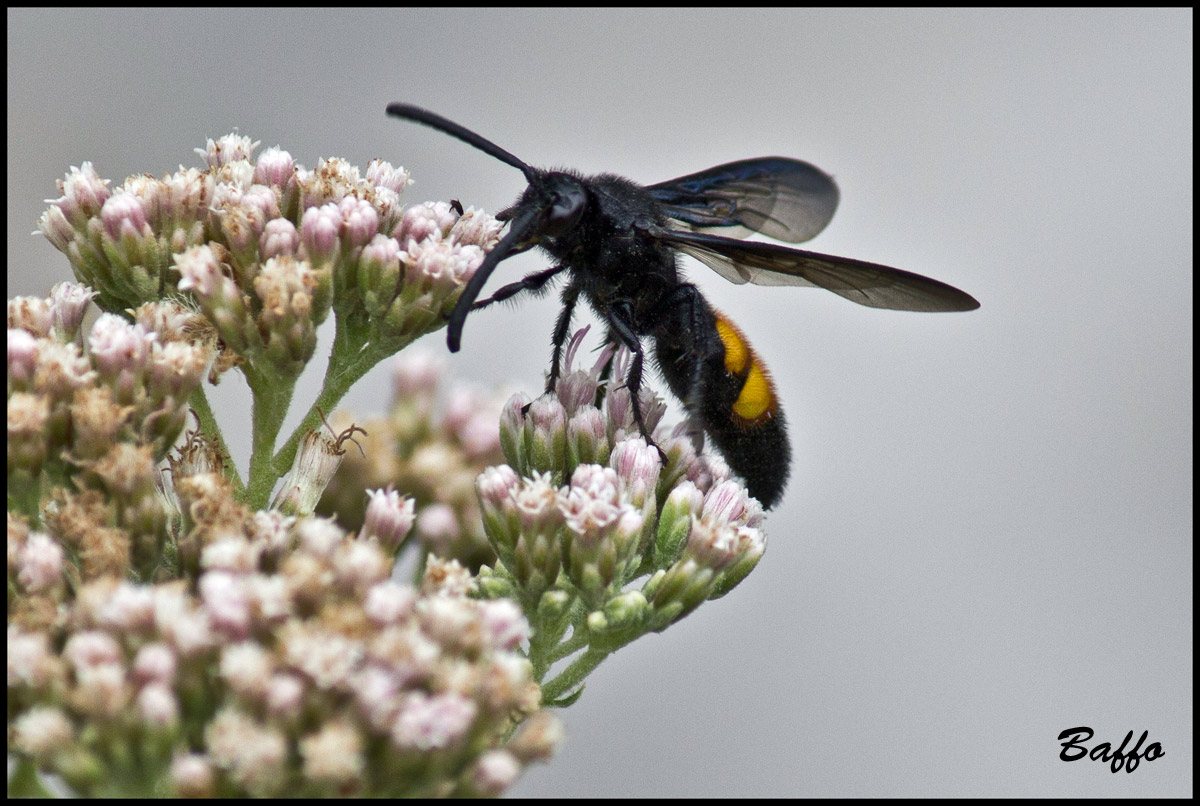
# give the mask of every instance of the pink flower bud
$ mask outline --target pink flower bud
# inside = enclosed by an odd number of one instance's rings
[[[385,490],[367,490],[368,502],[364,518],[362,534],[375,538],[389,552],[395,552],[408,534],[414,522],[414,501],[410,498],[404,498],[390,486]]]
[[[255,165],[255,169],[253,178],[254,182],[280,188],[286,187],[295,174],[295,165],[291,156],[288,152],[277,147],[271,147],[264,150],[260,155]]]
[[[396,168],[388,162],[378,159],[374,159],[368,165],[366,172],[366,179],[376,186],[386,188],[397,194],[402,194],[406,187],[412,183],[409,172],[402,167]]]

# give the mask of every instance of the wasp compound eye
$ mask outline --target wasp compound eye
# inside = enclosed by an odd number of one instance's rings
[[[581,218],[587,205],[586,194],[580,189],[574,189],[563,192],[556,193],[553,201],[547,213],[546,219],[541,230],[542,234],[553,237],[563,234],[574,228]]]

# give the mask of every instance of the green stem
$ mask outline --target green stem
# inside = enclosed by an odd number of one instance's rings
[[[330,414],[353,385],[380,362],[407,346],[415,337],[387,343],[372,341],[363,346],[361,341],[347,333],[341,326],[340,318],[321,391],[300,424],[275,456],[274,463],[281,475],[290,468],[303,435],[319,427],[323,417]]]
[[[583,626],[583,613],[581,604],[578,598],[574,597],[565,611],[555,617],[548,617],[544,614],[538,614],[531,622],[533,629],[528,656],[532,666],[535,679],[540,683],[545,677],[553,663],[587,645],[589,636]],[[522,606],[526,613],[537,614],[536,604],[523,601]],[[574,624],[575,630],[569,640],[560,644],[565,631]]]
[[[556,677],[542,685],[542,697],[543,703],[552,703],[559,699],[568,692],[574,689],[610,654],[610,650],[600,650],[591,648],[573,662],[562,672]]]
[[[530,640],[529,657],[535,681],[541,682],[545,676],[553,662],[550,658],[558,638],[552,625],[535,624]]]
[[[189,398],[189,404],[197,416],[201,433],[211,440],[215,441],[226,461],[225,473],[234,488],[235,496],[240,500],[244,499],[245,491],[245,485],[233,462],[230,452],[209,401],[203,387],[198,387]]]
[[[275,455],[273,463],[281,475],[291,467],[303,435],[322,426],[322,413],[326,416],[334,409],[352,385],[370,370],[378,362],[362,360],[335,373],[331,371],[327,374],[322,390],[298,426],[285,443]]]
[[[578,630],[568,639],[545,653],[545,664],[547,668],[555,662],[572,654],[587,645],[588,641],[588,637],[582,630]]]
[[[281,473],[274,461],[274,447],[294,391],[296,379],[261,373],[248,364],[243,368],[253,396],[253,427],[251,460],[247,486],[249,503],[254,509],[264,509],[268,504],[270,495]]]

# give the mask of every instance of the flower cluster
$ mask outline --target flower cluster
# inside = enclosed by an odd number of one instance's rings
[[[511,785],[527,762],[547,759],[562,734],[556,720],[541,710],[541,693],[525,651],[531,627],[515,603],[478,599],[476,578],[458,562],[430,558],[417,588],[393,581],[395,558],[418,518],[414,502],[385,482],[355,491],[361,516],[350,531],[311,513],[361,426],[351,425],[330,437],[319,422],[361,375],[423,333],[440,327],[464,284],[497,240],[500,223],[483,213],[439,202],[401,208],[408,173],[377,160],[363,174],[341,159],[323,160],[310,172],[278,148],[252,159],[257,144],[231,134],[201,150],[207,166],[163,177],[135,176],[113,191],[88,163],[69,173],[38,226],[86,284],[60,283],[47,298],[9,301],[8,416],[8,687],[10,752],[16,757],[10,793],[43,793],[37,770],[55,771],[80,795],[306,796],[496,795]],[[204,388],[233,367],[245,376],[253,398],[251,467],[244,482],[233,464]],[[314,353],[317,326],[332,311],[338,326],[322,392],[290,439],[277,440],[298,375]],[[494,454],[498,438],[468,411],[444,419],[476,457]],[[92,300],[104,311],[85,332],[81,323]],[[178,445],[190,415],[199,425]]]
[[[141,585],[107,576],[82,584],[50,625],[10,612],[7,647],[11,750],[62,776],[79,794],[177,794],[191,796],[343,795],[366,796],[497,794],[511,785],[525,763],[547,758],[560,736],[558,724],[539,711],[540,692],[521,648],[530,628],[514,603],[467,598],[475,580],[456,562],[431,561],[419,589],[391,580],[392,557],[374,533],[351,536],[327,520],[287,516],[271,510],[255,514],[205,547],[194,586],[181,582]],[[62,598],[70,568],[57,533],[36,532],[9,515],[9,587],[28,597]],[[533,714],[510,740],[511,726]]]
[[[133,322],[111,313],[98,317],[84,340],[80,327],[84,311],[94,292],[73,283],[59,283],[46,299],[23,297],[8,301],[8,484],[11,501],[20,501],[23,512],[37,512],[39,500],[48,494],[44,481],[71,478],[74,484],[61,486],[49,515],[67,523],[68,546],[79,556],[82,574],[89,577],[131,567],[143,577],[154,572],[165,537],[166,514],[158,493],[158,465],[186,425],[188,398],[201,384],[215,353],[212,341],[189,337],[189,332],[203,328],[204,318],[174,302],[146,303],[133,312]],[[79,519],[104,522],[122,530],[124,541],[107,541],[103,550],[86,542],[91,532],[73,526]]]
[[[569,702],[584,676],[611,652],[649,631],[661,631],[705,601],[725,594],[749,573],[763,554],[762,508],[729,473],[720,458],[696,452],[696,435],[683,426],[654,434],[658,449],[645,443],[633,419],[631,395],[622,385],[598,395],[601,370],[612,356],[610,347],[591,370],[571,368],[585,330],[573,338],[566,352],[566,372],[553,392],[533,401],[519,394],[508,401],[501,418],[501,441],[508,464],[486,469],[477,481],[485,531],[499,559],[479,574],[483,594],[518,600],[535,628],[529,655],[540,680],[552,663],[583,651],[563,673],[542,686],[547,703]],[[655,429],[666,407],[645,387],[640,402],[648,428]],[[624,378],[630,356],[623,349],[615,356],[612,375]],[[658,447],[668,459],[663,466]]]
[[[543,708],[569,704],[604,657],[647,632],[659,631],[740,583],[763,555],[762,510],[691,426],[659,427],[666,407],[645,387],[638,404],[656,445],[642,437],[628,388],[613,380],[627,377],[630,354],[606,346],[590,370],[574,367],[586,328],[570,340],[555,391],[534,400],[455,389],[437,406],[440,366],[420,354],[396,360],[393,406],[379,421],[327,423],[324,416],[367,370],[445,322],[463,287],[498,240],[501,223],[480,211],[440,202],[401,207],[408,172],[376,160],[364,172],[337,158],[305,170],[286,153],[231,134],[200,149],[206,168],[132,177],[113,191],[88,162],[68,174],[38,226],[86,285],[62,283],[46,298],[15,298],[8,305],[8,685],[11,794],[41,794],[37,771],[53,771],[83,796],[465,796],[501,794],[528,763],[547,759],[562,736],[558,721]],[[244,375],[251,393],[251,457],[244,481],[233,464],[204,387],[232,368]],[[298,376],[315,352],[317,327],[331,312],[337,324],[322,390],[290,437],[279,439]],[[394,580],[396,560],[411,533],[425,551],[415,587]],[[84,312],[93,300],[104,311],[85,332]]]
[[[485,468],[502,461],[498,421],[505,397],[460,384],[449,385],[439,406],[438,391],[444,385],[444,363],[426,353],[407,351],[396,356],[391,366],[393,397],[386,416],[363,419],[362,451],[349,450],[316,511],[336,516],[341,526],[356,530],[368,514],[360,491],[389,485],[415,502],[416,516],[414,535],[428,552],[444,558],[454,558],[473,570],[496,559],[484,533],[474,481]],[[340,413],[331,419],[336,429],[350,422]]]
[[[245,485],[254,506],[266,506],[276,479],[293,463],[303,438],[364,373],[420,336],[442,327],[463,287],[498,240],[502,224],[482,211],[436,201],[403,208],[400,196],[410,181],[407,171],[376,159],[364,171],[339,158],[321,159],[314,170],[305,169],[281,148],[269,148],[254,160],[257,143],[232,133],[200,149],[206,168],[183,168],[160,179],[145,174],[131,177],[115,190],[86,162],[59,182],[60,193],[39,220],[39,229],[69,260],[77,278],[94,290],[100,309],[122,316],[148,302],[176,300],[200,316],[188,336],[217,350],[209,373],[214,383],[225,370],[236,367],[244,376],[254,398],[251,473]],[[315,353],[318,327],[332,311],[337,326],[321,392],[295,432],[278,448],[278,438],[299,375]],[[219,430],[206,407],[193,403],[205,434]]]
[[[269,148],[254,160],[257,143],[231,133],[199,150],[208,168],[183,168],[158,180],[145,174],[132,177],[114,191],[87,161],[58,183],[62,194],[39,219],[39,230],[68,257],[78,279],[97,290],[100,308],[118,312],[168,295],[187,293],[211,323],[223,349],[286,378],[298,374],[314,352],[317,327],[333,307],[341,327],[389,354],[418,336],[437,328],[462,287],[497,240],[500,223],[473,208],[459,215],[447,203],[428,203],[404,209],[399,200],[410,180],[407,172],[379,159],[371,162],[364,173],[340,158],[321,160],[315,170],[306,169],[280,148]]]
[[[88,290],[63,283],[46,299],[15,299],[9,305],[8,658],[10,745],[24,761],[58,773],[80,794],[291,795],[499,794],[513,782],[526,762],[548,758],[561,731],[540,711],[540,691],[522,648],[530,628],[514,602],[469,599],[477,583],[458,562],[430,559],[420,589],[392,581],[394,558],[414,523],[413,501],[390,489],[368,491],[361,527],[352,536],[329,520],[288,514],[302,508],[286,491],[306,488],[295,473],[283,484],[280,507],[255,512],[238,498],[219,447],[195,432],[169,456],[170,474],[160,473],[158,460],[182,428],[188,394],[200,384],[213,351],[210,342],[183,339],[203,318],[175,302],[146,303],[130,321],[102,313],[85,339],[79,329]],[[305,456],[329,451],[319,438],[298,451],[298,467],[315,464]]]

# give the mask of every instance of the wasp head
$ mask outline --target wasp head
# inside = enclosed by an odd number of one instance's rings
[[[588,197],[583,182],[578,178],[566,172],[538,172],[516,203],[497,214],[496,218],[501,221],[511,221],[518,218],[529,218],[531,232],[516,248],[522,249],[531,247],[544,238],[556,238],[567,234],[578,225],[588,207]]]
[[[446,133],[522,171],[529,184],[517,203],[496,215],[498,220],[509,222],[508,233],[492,248],[467,284],[449,318],[447,339],[450,350],[455,353],[459,348],[463,323],[489,276],[500,262],[545,240],[544,246],[563,246],[554,243],[555,239],[568,235],[580,224],[588,205],[588,194],[580,177],[562,171],[544,171],[531,166],[482,136],[433,112],[408,104],[395,103],[387,107],[388,114],[422,124]]]

